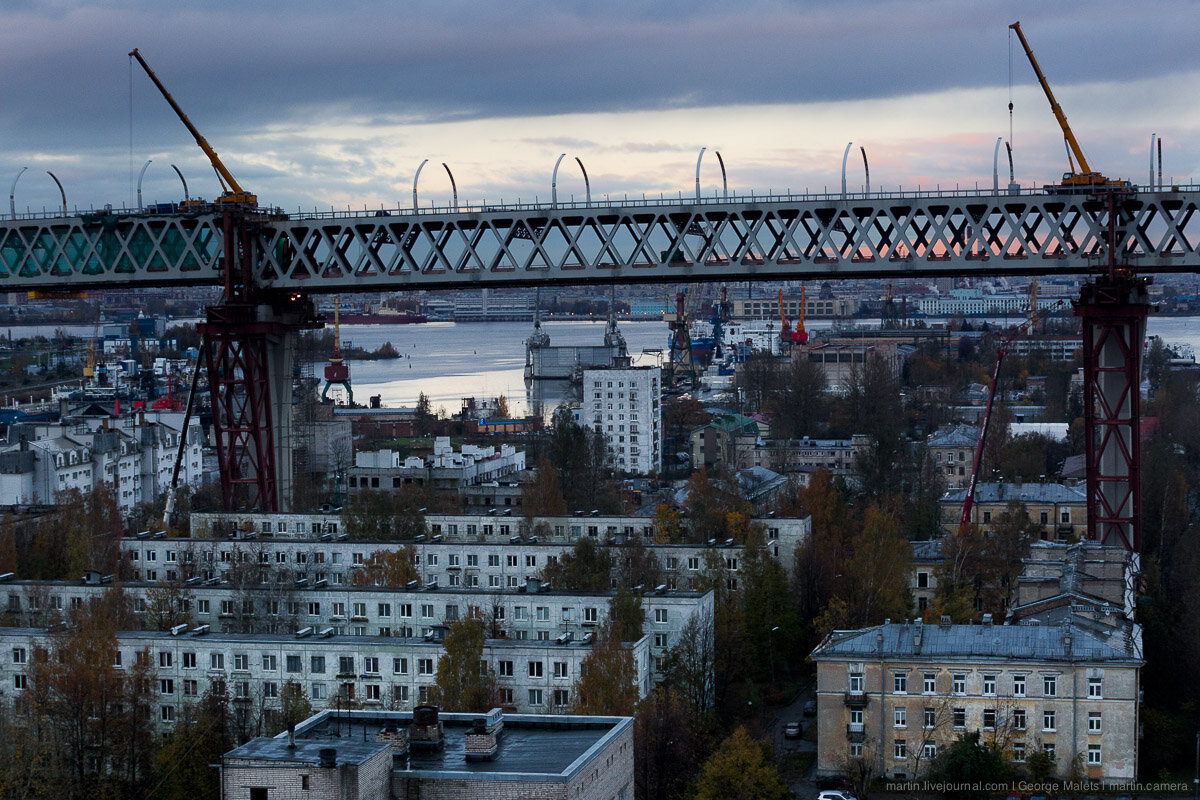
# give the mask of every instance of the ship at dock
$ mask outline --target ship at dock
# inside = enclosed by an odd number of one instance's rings
[[[615,316],[610,313],[607,320],[602,344],[575,346],[551,346],[549,334],[541,327],[541,321],[535,317],[533,333],[526,341],[525,381],[527,385],[540,381],[581,381],[583,370],[588,369],[627,365],[629,361],[627,343],[617,327]]]

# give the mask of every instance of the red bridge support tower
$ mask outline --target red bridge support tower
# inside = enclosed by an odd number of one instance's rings
[[[252,286],[250,277],[256,256],[256,225],[269,217],[252,209],[234,208],[225,210],[223,263],[226,276],[223,303],[208,308],[205,322],[200,326],[213,415],[213,426],[224,501],[227,510],[252,509],[267,512],[287,511],[291,500],[291,443],[292,363],[297,332],[322,326],[307,296]]]

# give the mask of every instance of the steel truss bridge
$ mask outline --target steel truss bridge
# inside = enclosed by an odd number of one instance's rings
[[[1139,374],[1148,302],[1144,274],[1200,270],[1200,185],[1146,191],[1087,193],[1048,191],[1006,193],[973,191],[732,197],[347,213],[295,214],[260,207],[211,205],[166,213],[110,209],[71,216],[17,218],[0,221],[0,277],[7,289],[44,292],[194,285],[222,286],[225,294],[202,327],[223,486],[230,507],[286,508],[291,486],[289,354],[297,331],[321,325],[310,296],[318,293],[584,284],[1007,275],[1092,275],[1075,307],[1084,324],[1085,418],[1088,428],[1089,536],[1139,551]]]

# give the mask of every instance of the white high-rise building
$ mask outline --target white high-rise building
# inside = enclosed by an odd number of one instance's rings
[[[623,472],[641,475],[660,472],[662,459],[661,398],[660,371],[655,366],[584,370],[582,424],[593,426],[604,434],[612,452],[615,466]]]

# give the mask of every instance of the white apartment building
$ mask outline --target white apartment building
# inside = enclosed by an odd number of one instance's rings
[[[564,636],[580,641],[606,623],[613,592],[592,593],[545,590],[535,580],[515,591],[453,590],[431,586],[426,589],[336,585],[316,576],[321,565],[310,566],[307,572],[275,568],[267,551],[244,548],[223,556],[212,551],[171,553],[177,564],[199,563],[201,575],[174,583],[134,581],[120,585],[146,627],[161,625],[166,618],[224,633],[289,634],[307,627],[353,637],[426,637],[468,615],[489,620],[494,639],[553,642]],[[113,588],[93,573],[83,582],[6,580],[0,584],[0,612],[10,626],[46,627],[62,619],[64,613]],[[644,633],[648,639],[651,679],[661,680],[665,657],[693,617],[711,627],[714,613],[713,592],[643,592]]]
[[[146,412],[122,418],[78,417],[61,422],[13,426],[8,444],[0,449],[0,505],[54,504],[69,490],[87,492],[104,485],[111,486],[121,513],[129,515],[138,504],[152,500],[168,488],[178,452],[184,414],[168,412]],[[179,478],[180,485],[200,486],[203,481],[201,426],[197,418],[190,422]]]
[[[160,730],[171,727],[186,704],[193,703],[212,688],[228,693],[238,728],[252,732],[269,726],[281,707],[280,694],[285,682],[299,682],[315,711],[343,706],[380,710],[410,710],[435,698],[438,659],[446,652],[440,641],[415,638],[340,635],[312,626],[291,635],[219,633],[206,626],[181,626],[174,631],[118,631],[112,665],[123,670],[138,664],[151,666],[155,714]],[[568,713],[574,701],[583,662],[592,649],[591,640],[554,641],[485,639],[482,661],[495,678],[500,701],[506,710],[524,713]],[[35,651],[53,648],[52,632],[42,628],[0,628],[0,697],[13,698],[34,688],[32,672]],[[639,699],[650,691],[649,635],[630,645]]]
[[[355,454],[355,463],[348,473],[349,488],[352,493],[361,489],[392,490],[408,485],[424,486],[437,490],[455,492],[464,487],[513,478],[525,468],[525,453],[510,445],[480,447],[466,443],[458,453],[452,449],[449,437],[436,437],[433,454],[427,457],[412,456],[401,459],[399,453],[389,450],[359,452]]]
[[[640,475],[657,474],[661,469],[662,460],[661,401],[660,373],[656,367],[630,367],[592,370],[584,370],[581,424],[592,426],[603,433],[613,454],[615,466],[623,472]]]

